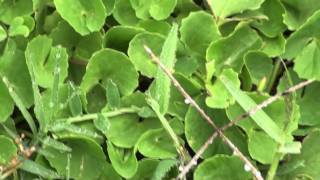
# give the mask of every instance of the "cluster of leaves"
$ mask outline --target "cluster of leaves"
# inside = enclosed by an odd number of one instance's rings
[[[174,76],[187,92],[215,122],[220,128],[271,96],[307,79],[316,81],[303,89],[281,98],[268,106],[224,131],[225,136],[266,176],[270,179],[316,179],[320,177],[320,130],[320,114],[318,108],[320,104],[320,3],[315,0],[163,0],[0,0],[0,178],[37,179],[111,179],[169,179],[177,176],[181,167],[191,158],[215,131],[200,115],[183,95],[170,83],[170,79],[151,59],[149,50],[153,52]],[[208,179],[253,179],[246,164],[221,139],[216,139],[202,154],[200,164],[189,172],[187,178],[199,180]],[[21,155],[21,145],[37,150],[30,158]],[[22,133],[27,136],[19,146],[13,141]]]

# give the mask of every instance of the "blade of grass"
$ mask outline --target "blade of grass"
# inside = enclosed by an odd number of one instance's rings
[[[153,93],[151,94],[155,100],[159,103],[160,109],[161,114],[165,114],[169,106],[170,94],[170,88],[171,84],[170,80],[162,70],[160,67],[158,67],[155,82],[155,90],[153,95]],[[176,59],[176,54],[178,39],[178,24],[174,23],[171,30],[166,39],[162,48],[162,50],[160,56],[160,60],[164,65],[167,69],[171,70],[175,67],[174,66]]]
[[[285,132],[279,128],[276,124],[264,111],[260,109],[255,114],[251,114],[251,117],[259,127],[265,131],[268,135],[276,141],[282,144],[286,143],[285,142]],[[257,106],[256,102],[242,91],[235,86],[232,82],[227,75],[223,74],[219,77],[221,81],[229,92],[236,100],[245,111],[249,111],[253,108]]]
[[[60,66],[61,52],[59,52],[63,49],[59,46],[57,47],[56,48],[57,52],[56,53],[54,58],[55,58],[54,76],[54,79],[52,87],[51,95],[51,99],[49,105],[50,107],[48,121],[49,121],[48,123],[52,122],[53,118],[58,106],[59,91],[59,87],[60,71]]]
[[[10,95],[14,101],[16,105],[20,111],[27,122],[33,134],[36,136],[37,132],[37,128],[34,120],[31,115],[28,111],[26,107],[24,105],[21,99],[14,90],[14,87],[13,87],[5,76],[0,75],[2,79],[2,80],[8,89]]]
[[[226,125],[221,128],[222,131],[224,131],[238,122],[244,119],[245,119],[253,114],[255,114],[258,110],[268,106],[269,105],[281,97],[286,95],[288,94],[295,93],[297,90],[302,88],[308,85],[313,82],[308,80],[298,84],[294,86],[292,84],[291,88],[290,88],[283,92],[269,98],[247,112],[238,116],[234,119],[232,120]],[[214,132],[196,153],[186,166],[183,167],[183,169],[180,174],[183,176],[195,165],[196,165],[198,160],[208,147],[211,145],[218,134],[217,132]]]
[[[187,152],[184,147],[180,144],[178,136],[176,135],[174,131],[171,127],[168,121],[160,111],[160,107],[157,101],[155,100],[151,97],[150,96],[147,100],[147,101],[158,117],[163,127],[168,133],[173,141],[178,153],[179,153],[180,157],[183,162],[183,163],[187,161],[185,160],[188,160],[189,156]]]
[[[220,128],[218,128],[214,122],[205,112],[198,104],[186,91],[177,80],[169,70],[162,64],[160,60],[152,51],[148,46],[144,45],[145,50],[149,55],[154,63],[158,64],[168,77],[169,77],[173,84],[185,99],[189,101],[191,106],[193,106],[198,112],[204,120],[216,130],[218,134],[221,138],[223,142],[227,144],[240,159],[246,164],[250,167],[251,172],[255,178],[259,180],[263,180],[263,178],[260,171],[250,162],[238,148],[234,145],[232,141],[230,141],[228,137],[224,135]],[[177,179],[183,179],[184,176],[180,173]]]

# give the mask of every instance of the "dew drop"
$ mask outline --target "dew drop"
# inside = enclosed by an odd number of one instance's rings
[[[244,165],[244,170],[247,172],[249,172],[251,169],[249,165],[247,164]]]
[[[9,91],[10,93],[13,92],[13,88],[11,87],[9,87]]]
[[[56,69],[55,67],[55,73],[54,71],[55,74],[59,74],[61,70],[58,66]]]
[[[186,98],[184,101],[185,104],[190,104],[190,100]]]

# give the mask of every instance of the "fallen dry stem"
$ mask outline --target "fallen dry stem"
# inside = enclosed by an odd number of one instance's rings
[[[148,46],[144,45],[144,48],[151,58],[151,60],[159,66],[170,79],[171,80],[173,84],[184,97],[184,98],[190,102],[190,105],[194,107],[199,113],[216,131],[220,137],[221,137],[223,142],[227,144],[233,151],[244,163],[250,167],[250,170],[256,179],[261,180],[263,180],[263,178],[260,171],[250,162],[234,144],[230,141],[216,125],[213,121],[204,111],[193,99],[184,89],[180,84],[175,78],[170,70],[169,70],[162,64],[160,60],[152,51]],[[177,179],[181,179],[185,176],[183,176],[178,175]]]
[[[221,128],[222,131],[224,131],[230,127],[231,127],[236,124],[236,123],[253,115],[260,110],[266,107],[281,97],[292,93],[314,82],[314,80],[306,80],[296,85],[291,87],[285,91],[277,94],[276,95],[271,97],[259,104],[255,107],[249,110],[249,111],[238,116],[233,120],[229,123]],[[185,176],[194,165],[196,165],[198,160],[201,156],[212,143],[219,133],[215,132],[214,132],[196,153],[186,166],[185,165],[179,175],[181,177]]]

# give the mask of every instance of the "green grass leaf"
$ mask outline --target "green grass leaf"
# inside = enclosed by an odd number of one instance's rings
[[[279,143],[284,145],[285,139],[285,134],[279,127],[264,111],[265,110],[260,110],[255,113],[255,114],[251,115],[251,117],[260,128],[264,130],[267,134]],[[235,99],[245,111],[249,111],[252,107],[253,108],[257,106],[257,104],[254,100],[239,89],[235,87],[235,86],[230,78],[232,77],[232,71],[229,70],[224,73],[219,77],[225,86]]]
[[[155,100],[159,103],[159,109],[162,114],[165,114],[167,111],[169,106],[171,81],[167,75],[163,71],[160,67],[158,67],[155,82],[155,87],[152,92],[152,95]],[[177,24],[173,24],[173,26],[164,43],[160,56],[160,60],[166,68],[172,71],[174,69],[174,65],[176,61],[176,55],[178,40],[178,26]]]

